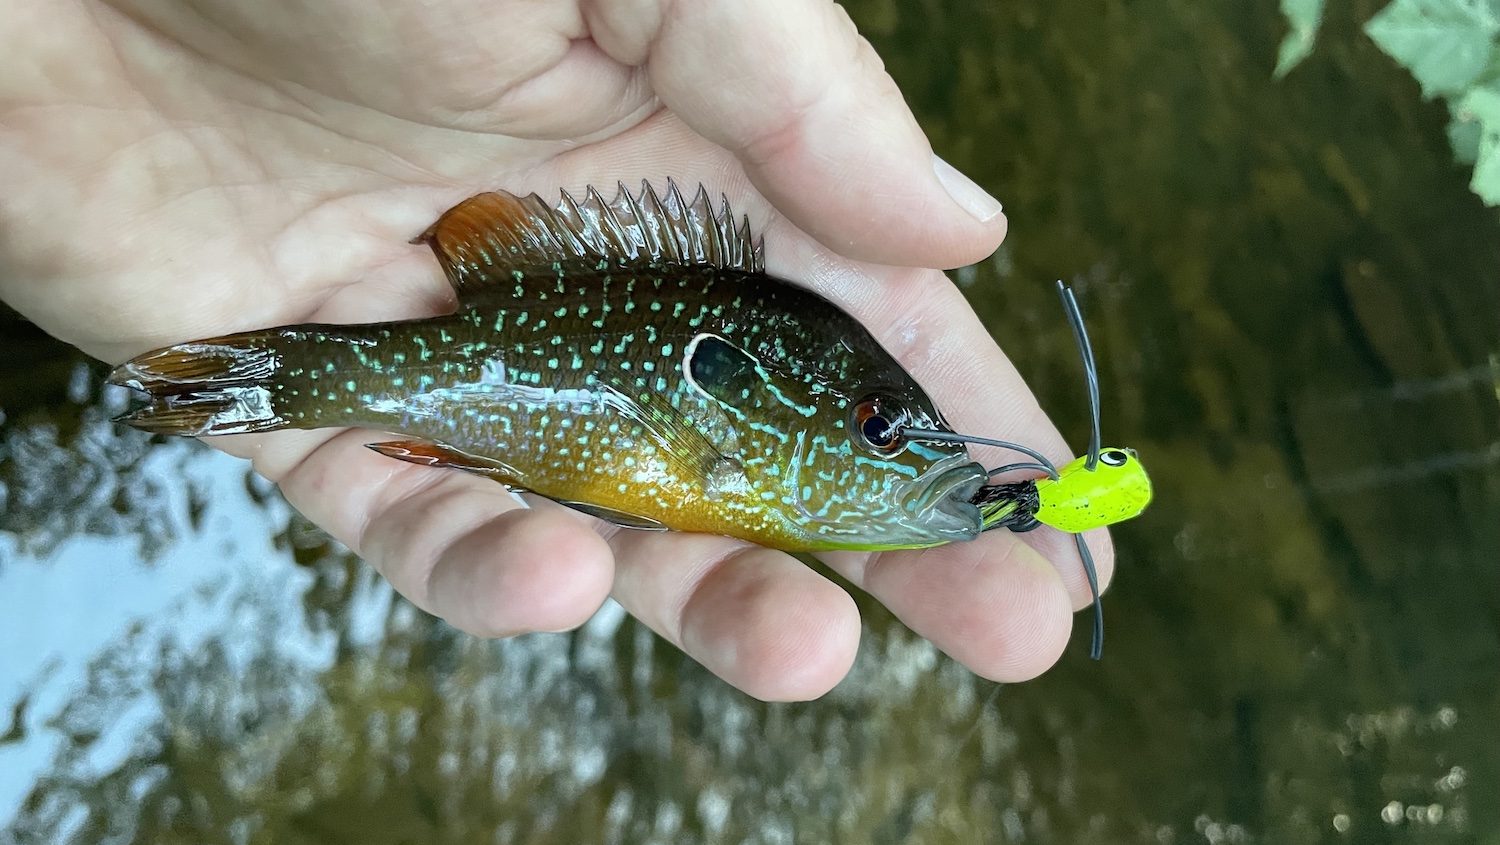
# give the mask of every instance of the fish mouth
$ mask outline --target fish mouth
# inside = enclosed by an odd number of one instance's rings
[[[982,523],[980,509],[970,501],[989,477],[981,465],[960,456],[962,463],[936,473],[931,480],[911,501],[910,506],[918,519],[934,532],[952,539],[971,539],[979,534]]]

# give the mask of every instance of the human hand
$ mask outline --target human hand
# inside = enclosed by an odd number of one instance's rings
[[[811,286],[851,311],[902,361],[960,430],[1022,441],[1063,459],[1063,441],[953,286],[926,266],[955,266],[987,256],[1005,233],[999,205],[935,157],[876,56],[838,6],[818,0],[700,4],[609,0],[539,3],[516,0],[344,0],[257,7],[225,0],[0,0],[7,71],[0,80],[0,296],[48,331],[109,362],[192,338],[300,322],[349,323],[427,315],[452,308],[452,294],[427,249],[406,243],[448,207],[482,189],[553,190],[669,176],[725,193],[765,232],[770,272]],[[826,693],[850,668],[860,628],[850,596],[788,555],[720,537],[615,531],[557,506],[522,507],[500,486],[475,476],[394,462],[365,450],[371,432],[321,429],[212,440],[279,484],[290,503],[376,566],[411,602],[469,632],[489,636],[571,628],[587,619],[607,595],[730,683],[762,699],[803,699]],[[1020,681],[1052,665],[1067,639],[1071,611],[1090,599],[1071,541],[1046,530],[1022,539],[1003,531],[930,551],[825,555],[828,563],[945,651],[987,678]],[[1095,554],[1105,581],[1113,561],[1101,533]]]

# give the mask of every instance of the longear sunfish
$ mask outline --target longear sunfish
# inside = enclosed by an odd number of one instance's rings
[[[973,538],[984,526],[973,499],[987,478],[960,443],[914,441],[898,436],[902,428],[950,430],[924,390],[858,321],[822,296],[768,274],[747,220],[737,228],[727,199],[716,212],[702,186],[689,203],[673,184],[661,196],[647,184],[634,194],[622,186],[611,202],[590,188],[583,203],[565,194],[555,208],[537,196],[484,193],[453,207],[416,241],[429,244],[459,297],[458,311],[439,318],[363,325],[296,325],[184,343],[142,355],[115,369],[110,381],[146,392],[149,403],[121,419],[147,431],[194,436],[351,426],[398,434],[369,447],[393,458],[485,475],[517,491],[529,491],[623,526],[716,533],[790,551],[918,548]]]

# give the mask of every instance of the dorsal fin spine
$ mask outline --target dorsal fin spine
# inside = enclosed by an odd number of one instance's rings
[[[668,190],[664,202],[670,223],[692,223],[679,188],[673,179],[667,178]],[[684,263],[702,261],[695,246],[699,239],[689,239],[683,225],[669,226],[669,230],[677,243],[679,256]]]
[[[609,247],[618,255],[632,259],[637,257],[633,239],[629,237],[611,205],[605,202],[596,189],[589,187],[588,192],[589,201],[597,205],[601,233],[607,238]]]
[[[644,212],[635,196],[631,194],[623,183],[618,183],[619,197],[623,198],[625,204],[630,210],[633,218],[637,224],[635,228],[643,249],[650,255],[659,255],[662,251],[660,242],[652,228],[646,225]]]
[[[677,238],[672,234],[670,225],[663,225],[670,221],[667,211],[654,189],[649,183],[643,183],[644,195],[642,202],[647,213],[647,219],[659,238],[663,258],[675,263],[682,263],[683,258],[678,249]]]
[[[578,231],[578,225],[581,225],[586,218],[578,203],[570,193],[565,190],[561,192],[560,204],[557,210],[557,215],[565,218],[570,225],[566,226],[570,232],[586,250],[593,254],[598,252],[596,245],[587,238],[587,231]]]
[[[733,217],[727,196],[721,195],[721,210],[718,219],[724,221],[723,226],[716,226],[716,230],[722,233],[727,231],[730,237],[724,239],[725,263],[732,266],[744,266],[743,255],[734,225]]]
[[[743,218],[743,223],[740,235],[742,245],[751,251],[748,262],[753,271],[759,272],[764,271],[764,237],[754,241],[748,215]]]
[[[535,204],[544,210],[549,231],[564,254],[583,254],[588,252],[588,247],[572,230],[559,212],[545,203],[540,201]]]
[[[704,228],[710,237],[705,239],[709,251],[708,260],[713,264],[722,266],[726,263],[727,251],[721,227],[717,224],[712,203],[705,186],[700,183],[698,193],[694,201],[694,206],[703,222]]]
[[[693,200],[684,206],[684,212],[691,228],[704,232],[704,237],[699,238],[692,245],[695,259],[707,263],[715,263],[712,257],[716,251],[713,244],[717,227],[712,225],[711,219],[706,221],[699,202],[706,193],[700,183],[698,194],[694,195]]]
[[[748,216],[743,218],[738,239],[742,248],[748,252],[744,262],[757,270],[763,269],[763,264],[758,247],[751,240]],[[731,220],[730,225],[733,225]]]

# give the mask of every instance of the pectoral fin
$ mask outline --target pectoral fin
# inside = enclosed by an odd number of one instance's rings
[[[734,452],[739,448],[732,432],[718,431],[720,442],[715,443],[709,432],[710,421],[691,418],[664,398],[654,393],[631,392],[626,384],[611,382],[606,384],[603,393],[606,404],[623,418],[638,423],[662,450],[663,454],[679,468],[683,478],[706,485],[712,473],[729,458],[719,447],[724,446]]]

